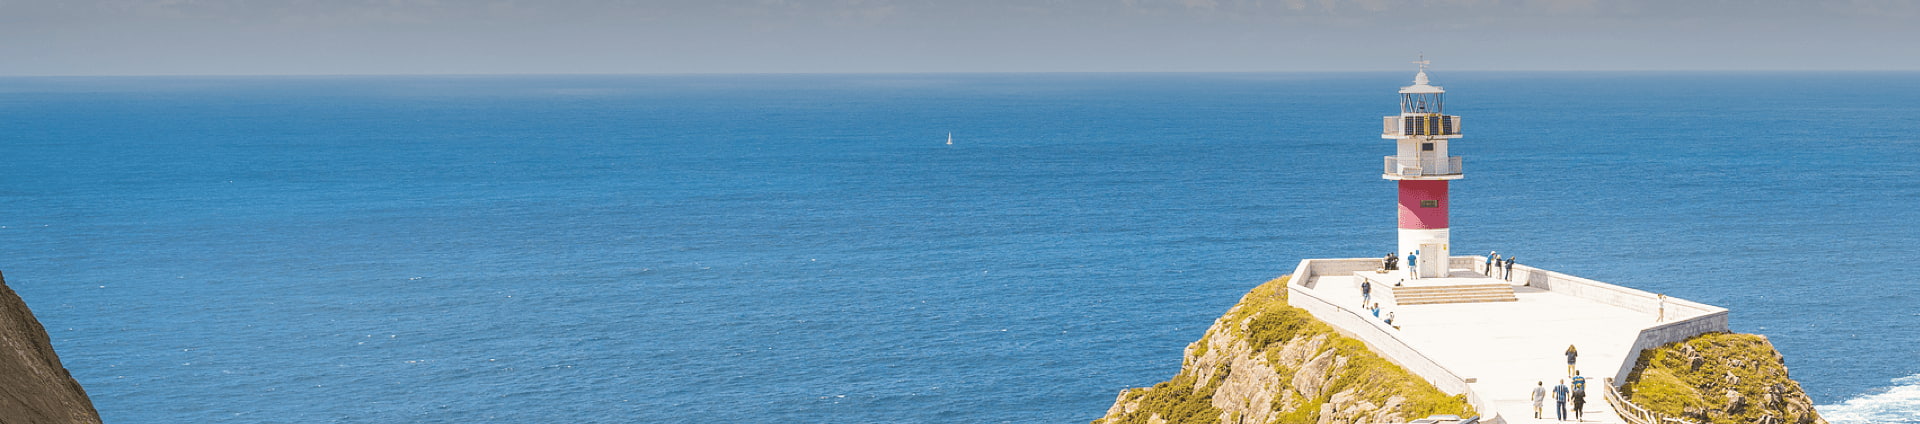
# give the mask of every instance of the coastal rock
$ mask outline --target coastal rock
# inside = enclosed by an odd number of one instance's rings
[[[5,284],[4,277],[0,275],[0,423],[100,423],[101,419],[84,390],[62,365],[44,328],[33,315],[23,300]]]
[[[1324,388],[1323,384],[1334,363],[1333,351],[1329,350],[1322,353],[1301,366],[1299,371],[1293,376],[1294,389],[1303,396],[1309,398],[1317,398],[1321,395]]]
[[[1815,409],[1811,400],[1789,375],[1782,356],[1764,336],[1749,334],[1709,333],[1642,352],[1621,391],[1628,400],[1653,411],[1704,423],[1769,423],[1826,424]]]
[[[1362,342],[1341,336],[1330,326],[1285,303],[1286,276],[1254,288],[1186,349],[1181,369],[1171,380],[1150,387],[1123,390],[1107,413],[1094,423],[1232,423],[1236,424],[1293,423],[1342,423],[1404,422],[1407,418],[1439,414],[1475,415],[1463,396],[1447,396],[1420,378],[1370,352]]]

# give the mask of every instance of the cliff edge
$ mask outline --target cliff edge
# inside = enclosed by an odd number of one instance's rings
[[[0,275],[0,423],[100,423],[101,419],[84,390],[63,366],[54,350],[47,333],[20,297],[5,284],[4,277]]]
[[[1798,383],[1790,378],[1782,356],[1764,336],[1751,334],[1710,333],[1643,351],[1620,393],[1630,401],[1654,412],[1704,423],[1805,424],[1826,424]]]
[[[1149,423],[1310,423],[1314,424],[1404,422],[1435,414],[1477,415],[1464,396],[1448,396],[1421,378],[1373,353],[1362,342],[1339,335],[1331,326],[1286,303],[1286,276],[1255,287],[1211,326],[1202,338],[1186,347],[1182,369],[1170,380],[1151,387],[1122,390],[1113,406],[1094,424]]]

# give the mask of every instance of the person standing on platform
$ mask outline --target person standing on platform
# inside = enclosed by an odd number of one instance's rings
[[[1556,401],[1556,419],[1560,421],[1564,421],[1566,417],[1566,409],[1569,391],[1563,378],[1552,390],[1553,395]]]
[[[1494,276],[1498,266],[1501,262],[1500,258],[1497,251],[1491,251],[1488,257],[1484,269],[1485,274],[1489,277]]]
[[[1583,412],[1585,403],[1586,389],[1586,379],[1576,370],[1571,378],[1572,382],[1571,395],[1572,411],[1575,418],[1580,421],[1584,421]]]
[[[1494,260],[1488,275],[1493,278],[1505,278],[1502,274],[1502,270],[1505,263],[1503,258]]]
[[[1507,262],[1505,259],[1513,259],[1513,257],[1504,257],[1506,258],[1499,261],[1494,261],[1494,274],[1500,274],[1500,276],[1494,276],[1494,278],[1501,278],[1501,280],[1513,280],[1513,272],[1507,272]]]
[[[1406,258],[1408,265],[1409,274],[1415,279],[1419,279],[1418,265],[1417,265],[1419,250],[1416,250],[1409,253],[1409,254]]]
[[[1565,356],[1566,356],[1569,375],[1577,375],[1575,368],[1576,360],[1578,354],[1575,346],[1570,344],[1568,348],[1565,352]]]
[[[1505,259],[1503,274],[1506,281],[1512,281],[1512,268],[1515,263],[1515,258],[1512,256],[1510,256]]]
[[[1534,418],[1538,419],[1542,418],[1543,403],[1546,395],[1546,390],[1542,381],[1537,381],[1537,386],[1531,391],[1531,399],[1533,404]]]

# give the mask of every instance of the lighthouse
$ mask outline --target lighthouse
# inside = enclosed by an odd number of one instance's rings
[[[1450,140],[1460,138],[1460,117],[1444,114],[1444,88],[1432,85],[1426,72],[1429,62],[1424,59],[1413,63],[1420,65],[1412,84],[1400,89],[1400,114],[1384,117],[1382,138],[1395,141],[1395,154],[1384,158],[1383,178],[1398,182],[1398,240],[1397,253],[1403,255],[1418,251],[1417,270],[1419,277],[1446,277],[1451,251],[1449,240],[1449,211],[1448,181],[1463,178],[1461,157],[1448,155]]]

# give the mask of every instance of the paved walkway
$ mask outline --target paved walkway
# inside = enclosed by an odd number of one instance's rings
[[[1393,311],[1403,340],[1464,378],[1477,379],[1472,388],[1495,407],[1508,423],[1555,423],[1551,393],[1544,405],[1544,420],[1533,420],[1530,391],[1541,380],[1549,390],[1567,376],[1564,352],[1570,343],[1579,349],[1578,366],[1588,382],[1585,422],[1623,423],[1605,402],[1599,386],[1617,371],[1640,329],[1654,322],[1655,316],[1548,291],[1522,286],[1515,287],[1517,302],[1414,305],[1399,306],[1380,298],[1392,283],[1374,285],[1375,301],[1382,305],[1382,316]],[[1357,277],[1331,275],[1318,277],[1314,291],[1328,300],[1350,307],[1361,305]],[[1455,269],[1450,277],[1415,280],[1406,285],[1419,286],[1505,282],[1469,270]],[[1403,277],[1395,273],[1375,275],[1376,281],[1398,281]]]

